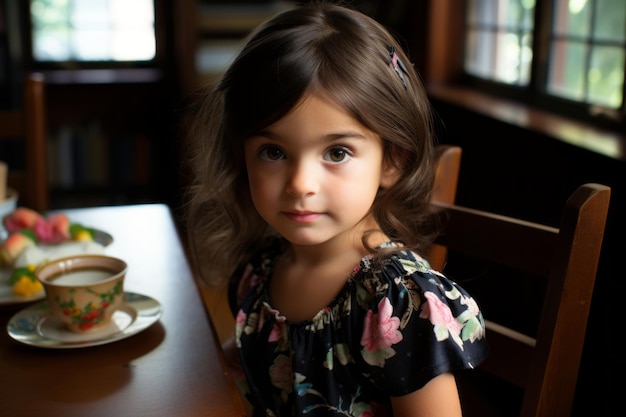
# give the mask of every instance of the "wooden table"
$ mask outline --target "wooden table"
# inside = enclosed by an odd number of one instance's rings
[[[7,335],[6,326],[11,317],[24,306],[0,308],[0,417],[53,417],[57,416],[156,417],[225,417],[246,415],[229,374],[224,371],[221,353],[185,256],[168,207],[158,204],[65,210],[71,221],[106,231],[113,236],[114,242],[106,249],[106,253],[126,260],[129,266],[124,290],[144,294],[157,299],[163,305],[163,314],[159,322],[131,337],[105,345],[74,349],[49,349],[29,346],[16,342]]]

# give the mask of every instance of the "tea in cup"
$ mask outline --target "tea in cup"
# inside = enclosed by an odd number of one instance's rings
[[[38,279],[42,283],[51,310],[51,314],[66,324],[71,331],[82,333],[103,328],[110,324],[113,313],[121,306],[123,299],[123,287],[127,266],[126,262],[120,259],[104,255],[76,255],[53,260],[39,267],[35,273]]]

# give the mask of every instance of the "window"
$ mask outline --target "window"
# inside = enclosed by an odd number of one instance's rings
[[[625,114],[624,100],[626,43],[626,0],[468,0],[466,14],[466,36],[464,70],[471,77],[497,85],[520,89],[535,101],[572,114],[578,113],[594,120],[601,120],[610,124],[623,123]]]
[[[156,57],[155,21],[153,0],[30,0],[30,10],[32,33],[32,57],[35,62],[125,62],[150,61]]]
[[[501,1],[497,2],[486,0],[472,0],[468,9],[467,25],[465,69],[470,73],[479,77],[509,84],[522,85],[528,85],[530,80],[530,68],[532,56],[532,39],[534,4],[534,0],[520,1]]]

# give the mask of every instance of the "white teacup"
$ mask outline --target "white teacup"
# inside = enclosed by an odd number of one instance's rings
[[[123,287],[127,266],[126,262],[120,259],[103,255],[78,255],[53,260],[39,267],[35,273],[44,288],[53,315],[65,323],[69,329],[75,332],[85,332],[99,329],[109,325],[113,314],[120,306],[123,300]]]

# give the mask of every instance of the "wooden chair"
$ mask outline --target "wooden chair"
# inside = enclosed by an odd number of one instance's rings
[[[450,145],[437,145],[435,151],[437,162],[433,191],[431,198],[434,203],[454,204],[456,196],[461,161],[462,151],[461,147]],[[427,256],[430,265],[435,269],[440,271],[444,268],[447,258],[447,250],[445,246],[434,244],[429,249]]]
[[[585,184],[578,188],[566,202],[559,228],[454,205],[435,204],[447,227],[437,241],[448,248],[448,263],[444,272],[471,292],[480,305],[486,320],[488,341],[491,347],[490,357],[475,370],[459,373],[458,381],[465,417],[481,416],[568,417],[572,408],[586,327],[601,248],[611,191],[609,187],[597,184]],[[539,312],[531,313],[534,305]]]
[[[23,169],[8,161],[8,187],[15,189],[19,194],[18,204],[42,212],[46,211],[49,207],[49,200],[47,178],[46,133],[45,122],[44,87],[43,75],[38,74],[30,74],[25,80],[22,106],[19,110],[0,111],[0,141],[20,141],[23,145]]]

